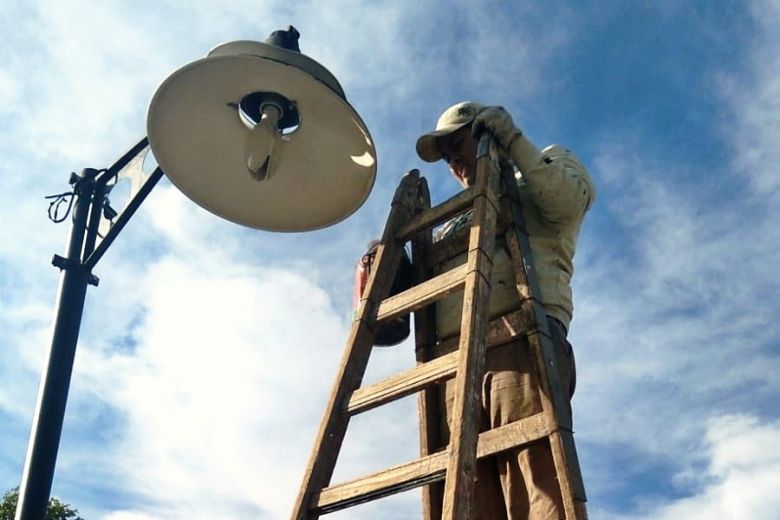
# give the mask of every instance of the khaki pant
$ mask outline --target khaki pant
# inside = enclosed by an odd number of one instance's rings
[[[565,517],[558,483],[548,440],[544,439],[520,449],[508,450],[478,461],[473,512],[471,518],[481,520],[556,520]],[[538,392],[538,381],[531,351],[527,339],[523,337],[489,351],[486,360],[486,369],[483,381],[480,431],[485,431],[537,413],[542,410]],[[575,383],[575,368],[572,348],[565,335],[565,328],[556,320],[550,318],[549,323],[555,351],[557,368],[564,392],[573,395]],[[441,425],[444,443],[449,443],[449,419],[454,399],[454,378],[443,385],[442,396],[446,405]],[[563,413],[572,414],[570,408]]]

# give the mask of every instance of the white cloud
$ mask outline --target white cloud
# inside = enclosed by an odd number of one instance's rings
[[[152,267],[144,284],[144,320],[130,332],[138,343],[129,352],[111,345],[96,349],[86,345],[81,351],[77,369],[82,380],[73,388],[104,400],[118,414],[123,427],[108,455],[113,473],[123,481],[124,491],[161,505],[145,511],[163,517],[209,518],[246,515],[248,508],[282,517],[297,483],[305,450],[313,438],[312,417],[319,415],[323,403],[322,380],[314,374],[333,373],[346,332],[343,321],[334,313],[327,295],[294,272],[233,266],[219,271],[170,257]]]
[[[762,422],[754,417],[740,415],[719,416],[708,421],[706,438],[704,448],[708,462],[704,470],[693,470],[697,476],[693,479],[698,488],[696,493],[673,501],[649,506],[641,515],[614,517],[623,520],[675,520],[683,518],[687,520],[708,520],[716,518],[726,520],[774,520],[780,512],[780,498],[776,491],[780,486],[780,453],[777,448],[780,444],[780,421]]]
[[[575,347],[580,354],[580,377],[583,400],[578,404],[586,431],[601,442],[624,441],[661,457],[677,458],[678,454],[667,450],[669,440],[681,442],[699,430],[690,422],[700,420],[710,406],[728,408],[741,405],[730,400],[732,390],[749,384],[766,391],[777,391],[780,383],[774,373],[764,368],[772,363],[772,354],[768,349],[773,330],[759,326],[770,318],[767,310],[754,307],[755,298],[769,285],[764,262],[780,245],[764,232],[773,226],[773,219],[740,218],[722,207],[709,208],[687,191],[668,188],[663,171],[644,159],[613,144],[596,163],[596,170],[604,173],[604,179],[616,179],[607,186],[622,196],[598,201],[619,218],[622,234],[612,237],[622,245],[599,252],[592,243],[583,242],[576,281],[577,315],[574,323]],[[750,244],[768,254],[764,257],[741,244]]]
[[[21,87],[19,81],[12,77],[6,70],[0,72],[0,115],[18,110],[18,103],[21,96],[20,93]]]
[[[105,516],[103,520],[158,520],[158,517],[153,516],[145,513],[132,511],[123,511],[111,513]]]
[[[61,472],[69,474],[77,467],[111,461],[100,465],[112,483],[147,507],[105,512],[107,519],[252,517],[283,518],[289,514],[348,332],[344,318],[334,311],[328,295],[295,272],[201,259],[166,257],[151,266],[140,291],[129,294],[142,309],[142,319],[126,333],[132,336],[132,348],[96,340],[80,347],[69,415],[100,424],[100,417],[89,417],[96,398],[109,406],[122,428],[108,427],[109,445],[72,453],[60,461]],[[377,413],[370,413],[353,420],[334,478],[336,482],[416,457],[416,403],[411,398]],[[419,510],[419,492],[411,492],[383,502],[336,514],[333,518],[398,518],[398,512]],[[413,363],[411,348],[377,350],[366,380],[373,380]]]
[[[780,4],[772,0],[753,0],[749,5],[755,26],[749,40],[751,44],[744,73],[735,75],[724,73],[720,79],[723,96],[732,109],[734,126],[729,125],[724,128],[725,139],[733,145],[734,160],[733,166],[761,196],[771,196],[777,201],[780,185],[774,168],[780,161],[780,153],[776,144],[780,138],[780,127],[778,116],[780,108],[780,36],[777,29],[780,25]]]
[[[20,25],[24,29],[23,40],[28,49],[25,57],[14,60],[14,73],[23,83],[27,110],[17,112],[15,136],[25,153],[33,157],[79,162],[98,159],[118,150],[106,149],[107,141],[102,136],[120,137],[137,135],[140,131],[130,116],[137,115],[147,96],[143,90],[154,83],[144,79],[144,68],[154,70],[154,62],[166,54],[166,49],[152,49],[150,40],[144,36],[144,27],[138,11],[125,10],[109,4],[54,2],[38,2],[31,5]],[[45,27],[45,37],[40,39],[40,29]]]

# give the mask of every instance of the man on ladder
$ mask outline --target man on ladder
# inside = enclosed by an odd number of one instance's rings
[[[419,156],[426,162],[446,161],[455,179],[465,188],[473,183],[476,172],[477,134],[488,131],[502,150],[503,158],[514,165],[538,281],[554,345],[557,370],[564,390],[572,397],[575,385],[575,368],[572,348],[566,337],[573,310],[570,282],[573,272],[573,257],[581,223],[596,196],[594,186],[586,170],[571,152],[558,145],[553,145],[539,151],[515,125],[510,114],[501,107],[487,107],[471,102],[463,102],[449,108],[440,116],[435,130],[419,138],[416,149]],[[549,443],[545,438],[531,445],[502,452],[493,457],[479,460],[472,518],[483,520],[556,519],[565,517]],[[522,335],[512,341],[488,352],[482,388],[481,432],[537,413],[541,410],[536,372],[526,337]],[[498,241],[495,253],[491,281],[490,319],[494,319],[520,306],[507,249]],[[436,303],[436,328],[439,341],[459,334],[462,300],[454,295]],[[443,443],[448,443],[448,416],[452,407],[453,379],[445,385],[443,395],[446,413],[442,420]],[[443,225],[435,238],[442,238],[469,224],[469,212]],[[443,271],[464,261],[462,254],[440,266]],[[563,413],[571,414],[570,408]]]

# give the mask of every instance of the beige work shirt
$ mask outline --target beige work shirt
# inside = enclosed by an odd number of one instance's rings
[[[562,322],[567,330],[573,315],[571,283],[576,242],[584,216],[595,199],[596,193],[592,180],[584,167],[570,151],[559,145],[552,145],[539,152],[523,136],[513,142],[508,154],[519,170],[516,176],[543,304],[548,314]],[[518,307],[519,303],[510,261],[506,248],[499,245],[496,249],[491,277],[490,318],[496,318]],[[436,303],[436,320],[439,339],[459,334],[463,294],[457,293]],[[437,236],[442,238],[471,219],[463,218],[446,224]],[[441,264],[442,272],[465,262],[467,256],[463,253]]]

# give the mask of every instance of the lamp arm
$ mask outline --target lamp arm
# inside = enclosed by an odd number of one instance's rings
[[[163,175],[162,171],[158,166],[145,181],[138,191],[129,202],[116,221],[96,248],[88,254],[87,258],[83,262],[84,267],[88,272],[92,270],[105,253],[114,240],[137,210]],[[100,211],[96,206],[95,210]]]
[[[149,145],[148,138],[144,137],[119,159],[96,178],[96,187],[93,206],[83,254],[83,265],[87,272],[91,271],[102,257],[129,220],[163,175],[159,167],[155,169],[133,196],[101,242],[95,247],[100,219],[103,208],[103,199],[109,190],[107,187],[108,183],[116,179],[120,172],[140,155],[147,150]]]

